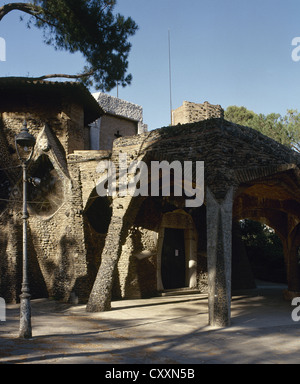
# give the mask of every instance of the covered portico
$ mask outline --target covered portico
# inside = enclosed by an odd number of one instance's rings
[[[288,273],[289,291],[299,292],[298,249],[300,242],[300,168],[300,155],[252,129],[234,124],[222,119],[211,119],[197,123],[160,129],[132,138],[121,138],[115,141],[112,158],[121,150],[132,160],[149,162],[166,160],[170,163],[174,161],[205,161],[205,191],[204,204],[206,208],[206,229],[209,307],[209,322],[210,326],[225,327],[230,325],[231,311],[232,230],[232,222],[246,218],[252,218],[271,225],[280,236],[283,242]],[[134,225],[143,201],[140,197],[116,196],[112,203],[112,217],[103,251],[101,264],[86,309],[95,312],[110,309],[111,294],[113,282],[113,273],[122,253],[122,248],[130,228]],[[174,198],[176,209],[181,208]]]

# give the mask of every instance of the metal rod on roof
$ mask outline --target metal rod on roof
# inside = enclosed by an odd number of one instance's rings
[[[171,62],[171,41],[170,30],[168,30],[168,36],[169,54],[169,77],[170,95],[170,110],[171,124],[171,126],[173,122],[172,115],[172,83],[172,79]]]

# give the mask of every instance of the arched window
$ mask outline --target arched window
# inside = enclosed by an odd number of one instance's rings
[[[112,213],[111,200],[107,197],[91,196],[91,204],[87,210],[86,210],[85,214],[90,224],[95,231],[100,234],[106,234],[111,220]]]
[[[42,154],[30,169],[30,173],[28,193],[29,197],[29,203],[35,213],[44,216],[48,216],[56,212],[63,203],[63,199],[64,195],[63,190],[63,183],[48,156]]]

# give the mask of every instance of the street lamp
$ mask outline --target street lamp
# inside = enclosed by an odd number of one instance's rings
[[[22,215],[23,223],[23,270],[22,285],[20,299],[20,324],[19,337],[21,338],[28,339],[32,337],[31,317],[30,293],[28,279],[28,265],[27,242],[27,221],[29,216],[27,208],[27,167],[32,157],[36,140],[29,132],[27,128],[27,122],[25,120],[20,133],[15,138],[15,144],[18,157],[22,165],[23,173],[23,217]]]

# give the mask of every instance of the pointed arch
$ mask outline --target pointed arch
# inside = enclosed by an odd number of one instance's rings
[[[41,216],[46,217],[53,215],[63,204],[64,200],[64,192],[63,181],[47,154],[42,154],[32,165],[30,169],[30,178],[31,182],[28,188],[29,204],[34,213]]]

